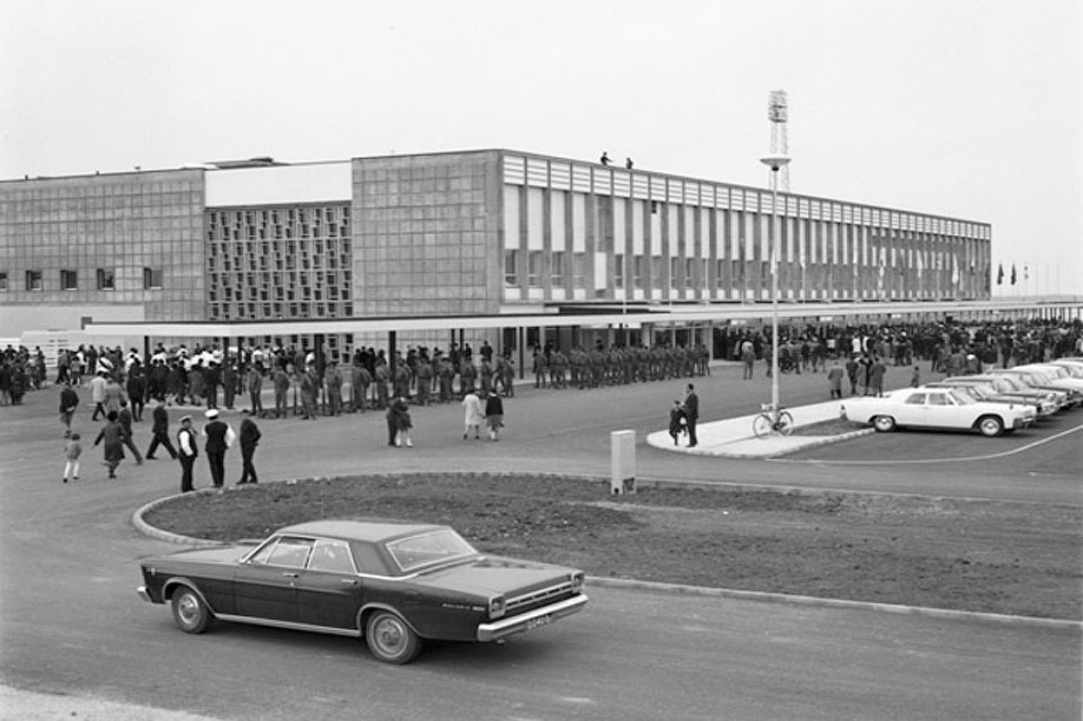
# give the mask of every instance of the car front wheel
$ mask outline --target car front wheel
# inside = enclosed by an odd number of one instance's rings
[[[198,595],[191,589],[187,587],[181,587],[172,595],[172,610],[175,622],[180,629],[186,633],[199,634],[206,630],[210,622],[211,618],[209,611]]]
[[[896,425],[894,418],[890,416],[882,415],[874,416],[872,423],[876,431],[884,433],[893,431],[895,429]]]
[[[395,664],[405,664],[414,659],[420,650],[420,639],[403,619],[393,612],[380,610],[373,613],[367,621],[365,632],[366,642],[372,654],[380,661]]]
[[[1001,419],[995,416],[985,416],[979,419],[978,424],[979,429],[982,434],[988,437],[992,437],[999,436],[1004,430],[1004,425]]]

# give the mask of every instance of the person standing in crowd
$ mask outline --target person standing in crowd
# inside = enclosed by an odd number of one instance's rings
[[[123,443],[133,454],[136,460],[137,465],[142,465],[143,461],[142,457],[136,448],[133,441],[132,424],[132,415],[126,400],[120,400],[120,408],[117,414],[118,421],[124,430],[124,436]]]
[[[191,416],[185,415],[180,420],[181,428],[178,434],[178,443],[177,454],[182,467],[181,486],[181,493],[193,491],[193,466],[198,453],[195,431],[193,430]]]
[[[740,355],[743,365],[743,379],[748,380],[752,379],[753,375],[755,360],[755,351],[754,346],[751,340],[746,339],[741,343],[740,350]]]
[[[341,414],[343,378],[336,360],[331,360],[324,372],[324,377],[323,381],[325,386],[328,400],[328,415],[337,416]]]
[[[224,466],[225,453],[235,439],[235,435],[232,429],[226,422],[219,419],[219,413],[217,409],[209,409],[204,412],[208,422],[203,429],[203,435],[206,439],[205,448],[214,487],[221,492],[223,488],[225,471]]]
[[[152,440],[144,458],[148,460],[155,459],[154,452],[160,445],[166,449],[172,459],[177,459],[177,451],[173,446],[169,437],[169,416],[163,401],[155,398],[155,403],[152,413]]]
[[[409,412],[407,399],[403,396],[398,396],[391,399],[387,411],[387,422],[389,434],[389,445],[397,447],[405,446],[412,447],[412,440],[410,431],[412,427],[412,423]]]
[[[108,417],[108,412],[104,406],[105,398],[105,389],[107,384],[104,371],[98,371],[96,375],[90,380],[91,399],[95,406],[91,421],[97,421],[99,412],[104,417]]]
[[[837,358],[832,360],[832,364],[828,371],[827,376],[831,399],[842,399],[842,386],[844,375],[844,371]]]
[[[273,376],[275,404],[275,419],[288,417],[288,393],[290,386],[290,378],[288,372],[281,364],[277,364]]]
[[[915,364],[913,367],[910,384],[910,386],[915,388],[921,386],[920,375],[920,371],[919,366]]]
[[[851,395],[857,395],[858,377],[859,364],[855,355],[850,355],[846,361],[845,368],[851,388]]]
[[[71,435],[71,425],[75,411],[77,410],[79,403],[79,396],[73,388],[70,380],[65,380],[60,394],[59,405],[59,411],[60,421],[65,428],[64,437],[67,438]]]
[[[141,423],[144,406],[144,401],[147,389],[147,384],[142,365],[138,360],[133,360],[130,365],[128,373],[128,378],[126,386],[127,395],[131,404],[131,412],[134,421]]]
[[[257,444],[261,437],[261,433],[256,423],[250,418],[246,418],[241,422],[239,437],[242,459],[242,475],[237,485],[258,483],[257,475],[254,466],[253,459]]]
[[[687,387],[687,391],[684,403],[684,410],[689,438],[688,447],[694,447],[698,445],[698,441],[696,433],[696,425],[698,418],[698,397],[694,390],[694,385],[689,383]]]
[[[236,362],[233,356],[228,356],[224,359],[221,369],[220,378],[223,390],[223,404],[226,409],[231,410],[234,408],[235,398],[237,387],[237,375]]]
[[[82,450],[79,433],[72,433],[65,444],[65,455],[66,461],[62,483],[68,483],[69,479],[77,481],[79,478],[79,460]]]
[[[109,411],[106,416],[106,422],[94,442],[95,447],[103,442],[104,462],[108,469],[108,479],[116,479],[115,470],[124,457],[124,431],[117,419],[119,415],[114,411]]]
[[[502,400],[495,389],[490,389],[485,406],[485,421],[488,427],[489,437],[491,441],[499,441],[498,435],[499,430],[503,425],[504,410]]]
[[[679,435],[684,432],[686,427],[686,419],[683,406],[680,400],[674,400],[674,404],[669,413],[669,426],[668,431],[673,439],[675,446],[679,445]]]
[[[480,439],[480,426],[485,420],[484,412],[479,398],[473,388],[469,388],[461,403],[465,410],[463,439],[467,440],[472,429],[475,439]]]
[[[866,394],[878,397],[883,397],[883,389],[884,377],[886,373],[886,366],[883,361],[879,356],[875,356],[868,368],[868,386]]]
[[[262,417],[263,413],[263,409],[261,396],[262,390],[262,373],[260,368],[254,363],[248,370],[245,379],[250,401],[250,414],[255,417]]]

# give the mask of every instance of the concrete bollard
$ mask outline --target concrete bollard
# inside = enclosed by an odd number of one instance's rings
[[[630,430],[611,431],[611,491],[612,495],[632,494],[636,492],[635,480],[636,472],[635,447],[635,431]]]

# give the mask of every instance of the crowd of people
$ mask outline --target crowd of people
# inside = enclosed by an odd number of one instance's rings
[[[476,354],[468,343],[446,351],[417,347],[394,353],[391,362],[383,350],[362,347],[340,362],[310,349],[249,346],[227,352],[213,345],[157,347],[146,360],[134,349],[83,346],[58,353],[55,381],[60,390],[59,416],[66,441],[64,482],[78,478],[83,439],[72,428],[82,392],[88,392],[92,422],[104,422],[92,444],[101,447],[110,478],[128,454],[140,465],[161,449],[182,464],[182,490],[192,490],[192,465],[203,450],[215,488],[224,486],[224,453],[237,442],[241,446],[241,483],[257,483],[254,454],[261,435],[257,420],[292,417],[308,419],[376,409],[386,411],[389,446],[412,448],[410,406],[457,402],[464,408],[464,439],[480,439],[484,427],[490,440],[496,441],[504,424],[503,399],[515,396],[513,361],[484,342]],[[880,395],[889,366],[908,368],[911,386],[920,384],[920,361],[929,362],[929,371],[954,375],[979,372],[993,364],[1008,366],[1083,353],[1083,323],[1037,320],[961,324],[949,321],[852,326],[786,327],[779,339],[781,373],[826,372],[831,398],[860,394]],[[531,349],[534,384],[537,389],[582,389],[710,374],[709,355],[705,346],[604,347],[599,343],[590,350],[578,347],[565,351],[551,345]],[[43,351],[9,346],[0,353],[0,404],[19,404],[26,393],[47,386]],[[742,361],[745,379],[752,379],[756,362],[762,359],[770,375],[770,330],[766,328],[727,335],[722,349],[726,358]],[[674,404],[669,428],[675,439],[686,433],[694,446],[698,401],[689,383],[689,396]],[[133,423],[141,423],[149,405],[152,427],[146,453],[140,453],[133,437]],[[197,431],[191,415],[182,416],[176,437],[169,430],[169,406],[204,414],[204,425]],[[219,415],[219,408],[236,409],[246,404],[239,434]],[[264,385],[272,391],[273,408],[263,408]]]

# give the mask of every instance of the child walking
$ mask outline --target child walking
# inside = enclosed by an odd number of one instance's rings
[[[77,433],[72,433],[65,445],[65,454],[66,462],[63,479],[63,483],[67,483],[70,475],[72,480],[78,480],[79,466],[79,460],[82,450],[80,442],[80,435]]]

